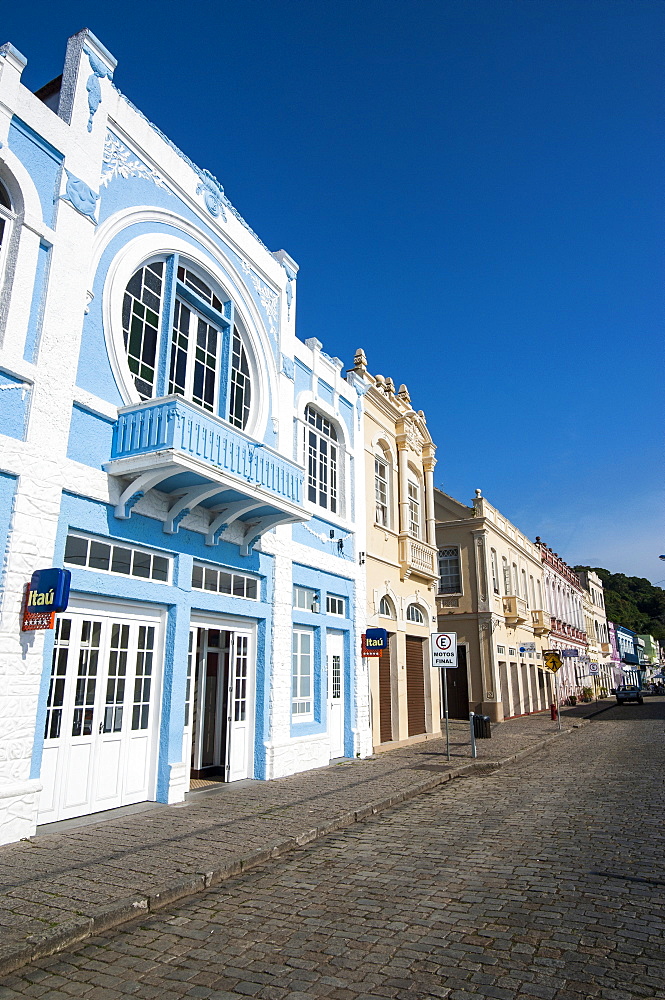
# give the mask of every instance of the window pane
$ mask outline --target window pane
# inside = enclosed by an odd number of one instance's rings
[[[89,543],[88,539],[79,538],[75,536],[67,536],[64,561],[73,565],[86,566],[87,562],[87,556]]]
[[[257,594],[257,581],[251,578],[247,578],[246,583],[246,597],[252,599],[256,599],[258,595]]]
[[[226,572],[222,571],[219,574],[219,593],[230,595],[232,592],[232,575]]]
[[[134,551],[133,558],[133,566],[132,575],[143,578],[150,578],[151,572],[151,555],[137,551]]]
[[[203,589],[203,567],[199,566],[195,564],[192,571],[192,586],[199,589]]]
[[[206,568],[205,571],[205,589],[212,592],[217,592],[218,573],[214,570]]]
[[[134,375],[134,381],[138,392],[142,399],[151,398],[154,393],[159,321],[162,299],[162,280],[163,262],[157,262],[142,268],[134,274],[128,283],[123,302],[123,333],[129,367]]]
[[[114,546],[112,562],[111,566],[112,572],[129,575],[131,567],[132,550],[122,547]]]
[[[111,546],[109,545],[93,541],[91,541],[88,563],[90,568],[97,569],[108,570],[111,551]]]
[[[165,558],[157,556],[153,556],[152,575],[153,579],[163,582],[167,582],[168,580],[169,561]]]

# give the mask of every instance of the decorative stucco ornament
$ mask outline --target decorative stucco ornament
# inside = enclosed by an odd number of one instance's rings
[[[106,78],[112,80],[113,76],[113,72],[91,51],[86,46],[84,50],[88,57],[92,71],[91,76],[87,79],[86,87],[88,94],[89,120],[88,119],[87,130],[91,133],[94,115],[102,101],[100,80]]]
[[[217,179],[206,169],[200,169],[199,174],[201,180],[196,189],[197,195],[203,195],[205,205],[210,214],[217,219],[220,215],[225,223],[227,220],[225,206],[226,201],[223,188]]]
[[[246,260],[241,262],[242,270],[249,278],[254,288],[258,295],[261,305],[265,312],[270,332],[272,336],[276,336],[278,319],[277,309],[279,300],[277,294],[262,283],[259,277],[252,269]]]
[[[105,187],[114,177],[146,179],[172,194],[168,186],[157,172],[137,158],[133,152],[116,136],[112,132],[107,132],[103,156],[103,166],[100,184]]]
[[[295,367],[293,359],[282,354],[281,357],[281,370],[291,381],[295,381]]]
[[[290,316],[290,312],[293,296],[293,289],[296,279],[296,273],[284,263],[283,265],[287,278],[286,296],[287,306],[287,315]]]
[[[61,199],[69,202],[79,212],[89,218],[96,224],[95,213],[99,194],[95,192],[83,181],[66,170],[67,177],[66,190]]]

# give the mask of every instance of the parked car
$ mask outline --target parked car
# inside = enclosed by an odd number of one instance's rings
[[[625,685],[617,687],[615,693],[617,704],[623,704],[626,702],[633,701],[643,705],[643,694],[640,688],[636,686],[627,686]]]

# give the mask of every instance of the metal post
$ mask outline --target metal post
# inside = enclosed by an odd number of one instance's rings
[[[560,704],[559,691],[559,687],[558,670],[555,674],[555,687],[556,699],[557,713],[558,731],[561,731]]]
[[[450,762],[450,751],[449,728],[448,698],[447,689],[447,669],[443,668],[444,684],[444,705],[446,729],[446,737],[447,759]]]
[[[477,757],[477,750],[475,737],[474,724],[474,713],[470,712],[469,718],[470,728],[471,750],[472,759]]]

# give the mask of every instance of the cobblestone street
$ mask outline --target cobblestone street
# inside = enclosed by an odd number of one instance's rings
[[[338,833],[197,896],[185,904],[142,918],[70,950],[38,961],[1,981],[1,1000],[30,996],[53,1000],[79,995],[104,1000],[133,995],[141,998],[223,1000],[249,996],[275,1000],[393,998],[399,1000],[533,997],[542,1000],[665,998],[665,874],[662,863],[665,835],[663,795],[665,699],[648,699],[644,705],[610,709],[571,736],[548,743],[540,752],[487,775],[463,776],[377,818]]]

